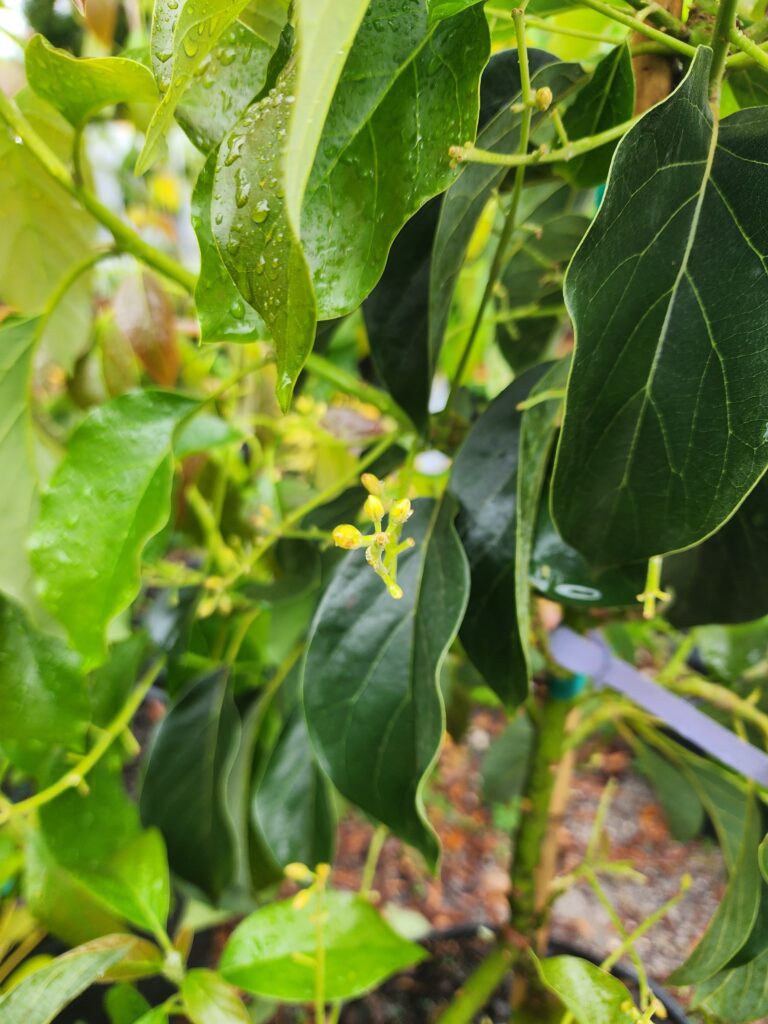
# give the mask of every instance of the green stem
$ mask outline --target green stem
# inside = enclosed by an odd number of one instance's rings
[[[492,262],[483,294],[454,376],[446,405],[446,411],[450,410],[460,388],[473,348],[484,318],[486,308],[491,298],[502,269],[507,248],[516,224],[517,214],[524,181],[525,166],[523,162],[529,147],[534,99],[530,83],[530,75],[527,48],[525,38],[525,14],[523,7],[512,12],[515,29],[520,71],[522,109],[518,150],[520,165],[516,173],[511,197],[504,224]]]
[[[713,53],[710,74],[710,96],[715,97],[719,96],[721,82],[725,68],[732,31],[734,30],[738,4],[738,0],[720,0],[712,38],[712,45]]]
[[[747,67],[753,67],[756,63],[760,63],[765,56],[768,56],[768,43],[762,42],[757,47],[758,51],[762,56],[757,60],[750,54],[755,51],[748,52],[741,50],[737,53],[730,54],[726,60],[726,71]],[[737,45],[741,46],[744,40],[749,38],[741,32]]]
[[[408,417],[386,392],[368,384],[324,357],[312,352],[308,357],[305,364],[306,371],[332,384],[341,391],[354,397],[365,403],[373,406],[393,418],[409,432],[415,429]]]
[[[384,825],[379,825],[373,834],[369,847],[367,856],[362,875],[359,892],[362,897],[368,898],[371,892],[380,855],[388,834],[388,828]]]
[[[449,1006],[437,1019],[436,1024],[470,1024],[485,1005],[520,955],[520,951],[503,945],[496,948],[479,966],[471,975],[459,991]]]
[[[101,759],[119,736],[128,728],[149,690],[157,678],[164,664],[162,657],[153,664],[130,695],[122,708],[112,721],[100,734],[96,743],[76,764],[55,782],[26,799],[13,804],[7,804],[0,808],[0,824],[4,824],[9,818],[24,815],[50,802],[68,790],[78,788],[83,782],[87,775]]]
[[[119,252],[114,247],[95,251],[88,254],[81,260],[72,266],[61,279],[55,289],[48,297],[38,328],[38,337],[43,332],[53,314],[71,287],[85,274],[101,261],[118,256]]]
[[[645,22],[621,11],[615,7],[601,0],[578,0],[581,4],[588,7],[605,16],[626,26],[656,42],[661,44],[685,57],[694,58],[696,51],[696,47],[649,25]]]
[[[768,52],[754,41],[749,38],[735,26],[731,26],[728,32],[728,40],[737,47],[756,64],[768,70]],[[726,47],[725,53],[727,53],[727,42]],[[723,61],[727,60],[724,55]],[[729,66],[733,66],[733,61]],[[722,67],[720,73],[722,76]]]
[[[460,161],[507,167],[525,167],[533,165],[566,162],[576,157],[600,147],[605,144],[620,138],[637,122],[638,118],[633,118],[596,134],[573,141],[567,146],[548,151],[544,146],[534,153],[505,154],[477,148],[473,145],[462,147],[452,147],[452,154]]]
[[[193,293],[197,277],[176,261],[145,241],[139,234],[99,201],[95,195],[85,188],[78,185],[67,167],[49,147],[12,101],[0,91],[0,117],[22,141],[53,179],[88,210],[94,218],[109,230],[121,251],[132,255],[168,278],[177,282],[186,292]]]

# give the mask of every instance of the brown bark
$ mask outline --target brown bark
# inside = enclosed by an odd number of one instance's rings
[[[635,113],[640,115],[670,94],[675,84],[675,65],[676,59],[674,55],[641,54],[633,58],[633,64],[636,86],[636,94]],[[682,0],[658,0],[659,6],[663,7],[679,18],[682,12]],[[633,44],[646,43],[647,39],[637,32],[632,39]]]

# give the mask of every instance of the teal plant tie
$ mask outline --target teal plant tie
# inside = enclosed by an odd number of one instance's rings
[[[586,685],[588,680],[587,676],[579,673],[569,677],[563,678],[551,678],[549,682],[549,692],[552,698],[559,700],[570,700],[574,699],[582,692]]]

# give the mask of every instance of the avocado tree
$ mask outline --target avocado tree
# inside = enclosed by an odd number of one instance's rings
[[[675,791],[713,821],[730,876],[724,897],[702,940],[670,980],[689,987],[707,1020],[756,1021],[767,1013],[763,788],[661,732],[655,717],[622,696],[592,689],[555,660],[548,634],[557,619],[581,634],[596,627],[624,658],[641,646],[664,687],[705,702],[708,712],[765,748],[768,720],[750,686],[763,670],[768,603],[768,27],[764,4],[532,0],[512,8],[502,0],[157,0],[149,13],[128,2],[112,20],[81,0],[71,33],[38,32],[23,43],[24,87],[0,98],[0,301],[0,515],[0,762],[1,1024],[45,1024],[95,981],[112,982],[103,999],[111,1020],[159,1024],[180,1013],[196,1024],[270,1019],[279,1003],[311,1004],[317,1024],[338,1022],[344,1003],[426,956],[378,913],[370,883],[384,828],[439,870],[440,844],[424,799],[445,731],[445,706],[469,679],[510,715],[521,813],[511,841],[509,920],[492,952],[440,1017],[444,1024],[472,1021],[509,973],[514,1019],[613,1024],[659,1020],[664,1012],[635,953],[634,941],[684,896],[682,890],[598,966],[575,956],[546,956],[546,924],[557,893],[583,878],[605,899],[598,876],[617,871],[596,835],[581,866],[568,877],[552,877],[553,843],[572,750],[612,722],[675,810]],[[341,892],[330,881],[338,809],[346,799],[379,825],[360,893]],[[216,963],[187,965],[194,929],[223,917],[241,918]],[[610,971],[624,954],[635,960],[639,984],[631,991]],[[136,986],[162,975],[172,992],[152,1006]],[[71,948],[54,959],[37,948],[47,932]],[[300,886],[297,897],[274,898],[285,875]]]

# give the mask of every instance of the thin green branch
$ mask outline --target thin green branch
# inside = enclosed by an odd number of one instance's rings
[[[541,164],[549,164],[565,162],[620,138],[637,122],[638,118],[633,118],[600,133],[573,141],[567,146],[552,150],[544,146],[532,153],[520,151],[514,154],[506,154],[480,149],[472,145],[466,146],[452,147],[451,155],[461,162],[470,162],[491,165],[518,168]]]
[[[0,808],[0,824],[6,823],[10,818],[24,815],[48,803],[69,790],[81,787],[88,774],[102,758],[113,744],[129,726],[149,690],[157,678],[165,662],[162,657],[153,664],[130,695],[121,709],[109,725],[101,732],[97,741],[92,748],[75,763],[72,768],[52,784],[29,797],[16,803],[4,803]]]
[[[470,1024],[492,995],[520,955],[520,951],[501,944],[488,956],[470,976],[448,1007],[437,1019],[436,1024]]]
[[[696,47],[684,41],[655,28],[644,21],[625,13],[613,6],[600,0],[579,0],[580,3],[605,16],[626,26],[673,51],[692,59],[696,52]]]
[[[172,258],[148,243],[133,229],[118,216],[106,207],[87,189],[78,185],[67,167],[49,147],[15,104],[0,91],[0,117],[9,127],[56,182],[83,205],[112,235],[120,251],[130,254],[181,286],[185,291],[193,293],[197,277]]]
[[[712,98],[719,98],[720,88],[732,35],[735,31],[735,26],[738,4],[738,0],[720,0],[717,13],[712,39],[713,54],[710,72],[710,94]]]
[[[359,891],[361,896],[366,898],[370,896],[380,855],[389,832],[388,828],[384,825],[379,825],[372,835],[363,872]]]
[[[763,68],[768,70],[768,51],[759,45],[734,26],[729,29],[728,36],[728,41],[732,43],[746,56],[753,62]],[[733,59],[730,62],[726,61],[729,67],[738,66]]]

